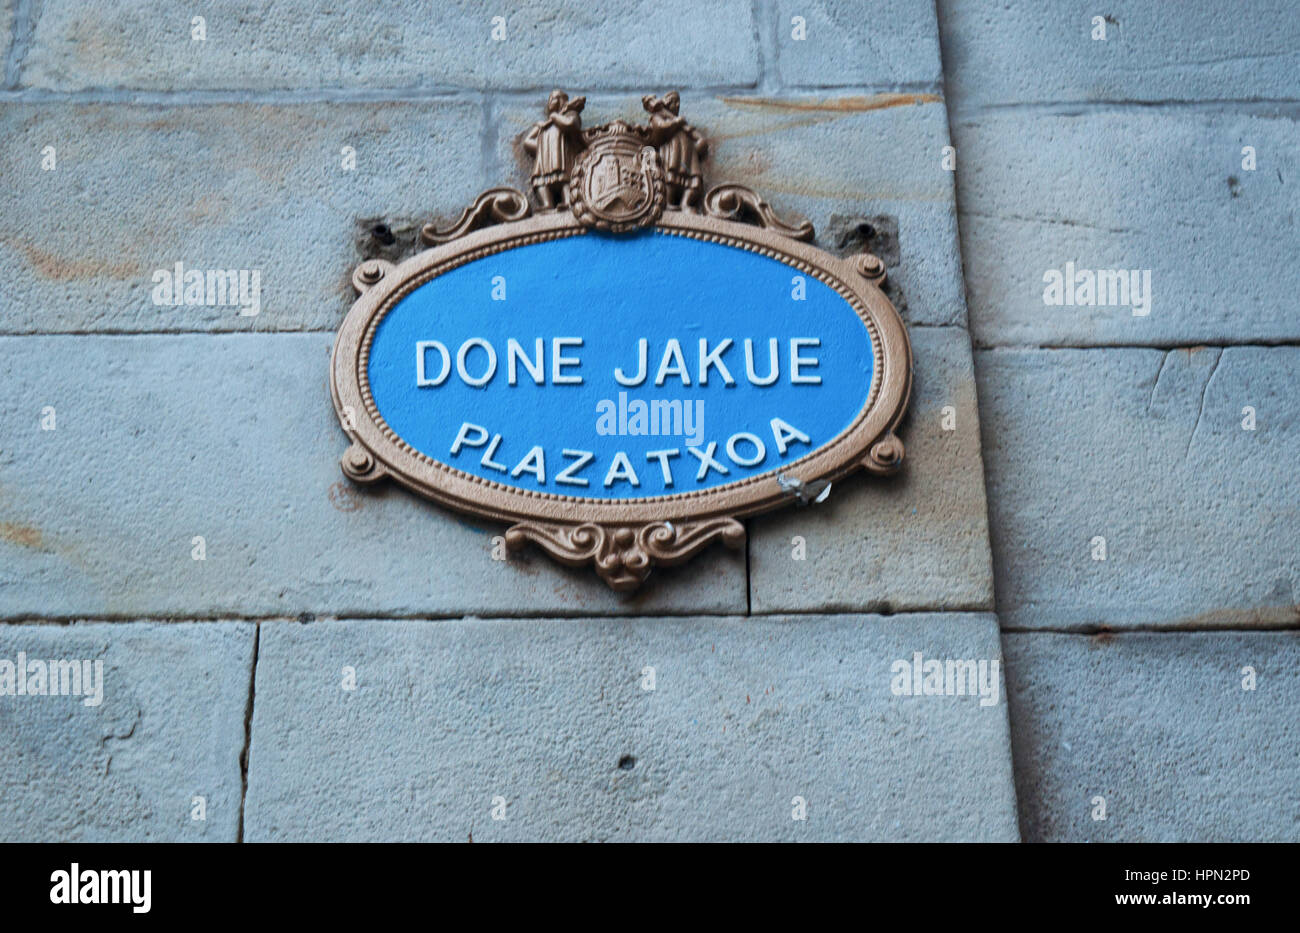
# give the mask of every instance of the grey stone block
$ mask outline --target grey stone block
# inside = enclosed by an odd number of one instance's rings
[[[1062,101],[1134,100],[1149,101],[1300,99],[1300,21],[1292,0],[1263,0],[1245,6],[1201,2],[1173,6],[1130,0],[1118,0],[1102,7],[1080,0],[1045,4],[1027,0],[1012,0],[997,5],[956,0],[939,0],[939,21],[950,97],[959,108],[993,104]],[[1104,17],[1106,39],[1092,39],[1095,16]]]
[[[480,168],[481,113],[477,105],[441,101],[415,103],[141,106],[117,104],[12,104],[0,106],[0,169],[11,182],[0,189],[0,255],[8,271],[0,287],[0,329],[6,333],[333,329],[355,298],[349,275],[364,256],[358,242],[358,219],[407,215],[426,220],[443,212],[453,215],[483,187]],[[257,270],[260,284],[260,313],[241,316],[237,307],[154,305],[154,271],[172,270],[178,261],[188,269]],[[56,147],[56,169],[42,171],[42,149]],[[344,170],[343,147],[355,149],[356,170]]]
[[[656,571],[646,587],[628,597],[613,594],[591,569],[564,569],[536,550],[493,561],[493,539],[505,526],[458,518],[393,486],[359,490],[344,481],[337,460],[347,445],[329,399],[328,370],[332,334],[18,337],[0,338],[0,382],[7,390],[0,418],[0,616],[181,616],[337,614],[603,614],[694,611],[739,612],[746,606],[744,554],[716,546],[680,568]],[[55,431],[41,430],[42,410],[55,410]],[[205,560],[193,560],[196,536],[204,537]]]
[[[138,623],[0,626],[0,659],[15,664],[24,652],[32,681],[34,661],[89,661],[101,664],[102,703],[86,706],[96,695],[0,695],[0,746],[4,746],[5,773],[0,801],[0,841],[235,841],[238,835],[242,789],[241,758],[252,668],[255,625],[248,623]],[[203,820],[197,820],[195,797],[203,797]]]
[[[1102,112],[1068,115],[1005,111],[960,119],[953,124],[959,152],[959,203],[972,332],[978,345],[1156,345],[1297,339],[1300,323],[1289,297],[1300,288],[1300,271],[1294,261],[1295,218],[1300,209],[1300,127],[1293,117],[1180,111]],[[1131,306],[1045,305],[1045,272],[1064,269],[1069,261],[1078,269],[1151,269],[1150,313],[1136,316]],[[1256,148],[1256,170],[1243,171],[1243,146]]]
[[[10,63],[14,56],[13,44],[15,40],[14,0],[4,0],[0,5],[0,49],[4,49],[5,59],[4,71],[5,87],[12,86],[12,80],[15,76],[11,72]]]
[[[885,479],[857,474],[834,484],[826,503],[776,512],[750,521],[750,587],[753,612],[838,610],[855,611],[992,608],[993,584],[973,366],[966,332],[958,328],[912,328],[915,378],[910,413],[899,431],[907,452],[902,473]],[[795,560],[797,538],[804,558]]]
[[[1300,492],[1300,420],[1294,402],[1300,378],[1300,347],[1232,347],[1169,350],[995,350],[976,353],[999,615],[1005,627],[1064,627],[1162,625],[1186,627],[1273,626],[1300,622],[1300,565],[1296,550],[1300,524],[1294,505]],[[1105,560],[1093,560],[1094,536],[1105,538]],[[1255,411],[1256,430],[1243,429],[1247,406]]]
[[[515,88],[556,82],[596,87],[640,86],[644,84],[753,85],[758,79],[758,53],[750,4],[741,0],[714,2],[615,0],[594,5],[586,0],[532,0],[495,6],[455,0],[410,5],[396,0],[347,0],[327,5],[248,0],[237,7],[183,10],[159,0],[106,0],[91,7],[68,0],[45,0],[22,77],[25,85],[63,90],[103,87],[154,89],[199,88]],[[193,15],[205,16],[206,41],[193,41],[191,23]],[[504,40],[493,39],[496,15],[505,17]]]
[[[867,249],[900,253],[888,274],[909,323],[965,326],[966,314],[961,275],[952,173],[942,168],[943,150],[949,143],[946,111],[940,98],[929,94],[885,94],[800,97],[709,96],[686,93],[680,112],[712,141],[705,169],[705,186],[734,182],[749,186],[765,197],[782,217],[811,219],[818,231],[818,245],[841,253]],[[526,187],[531,166],[519,144],[529,125],[539,117],[544,100],[510,103],[493,111],[498,132],[496,176],[502,181]],[[583,115],[589,126],[619,118],[640,124],[645,117],[638,95],[591,98]],[[884,242],[859,236],[854,221],[878,215],[897,218],[897,241]]]
[[[933,85],[941,81],[938,27],[933,3],[926,0],[888,0],[867,5],[849,0],[779,0],[776,28],[779,69],[784,84],[819,87],[856,85],[866,87]],[[803,17],[804,39],[796,39],[795,17]]]
[[[1300,641],[1294,631],[1258,633],[1135,633],[1092,637],[1045,633],[1006,633],[1007,675],[1021,825],[1025,841],[1169,842],[1300,841],[1300,700]],[[1104,798],[1105,820],[1093,819],[1098,797]],[[1250,675],[1244,668],[1253,668],[1255,690],[1242,689]]]
[[[984,707],[975,696],[895,696],[891,691],[891,664],[914,657],[997,660],[1000,654],[996,622],[990,614],[883,617],[846,616],[786,619],[484,620],[264,623],[260,645],[245,824],[249,840],[776,840],[1017,839],[1003,698]],[[807,820],[792,820],[795,796],[806,801]],[[491,818],[496,796],[505,800],[504,821]],[[355,669],[356,690],[343,689],[346,666]],[[643,689],[646,667],[654,667],[654,691]]]

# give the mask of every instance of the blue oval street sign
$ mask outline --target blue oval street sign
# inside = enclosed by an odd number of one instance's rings
[[[707,145],[697,130],[680,120],[671,99],[646,98],[651,125],[636,128],[620,121],[582,132],[574,106],[561,94],[525,141],[538,156],[534,179],[538,213],[523,194],[505,187],[486,192],[450,230],[423,229],[427,249],[398,265],[370,259],[353,274],[360,296],[339,332],[332,365],[333,401],[352,444],[341,461],[346,475],[361,483],[389,477],[449,507],[512,523],[505,540],[513,549],[533,542],[568,564],[590,563],[621,591],[639,586],[654,565],[682,561],[716,539],[735,546],[744,539],[739,519],[790,502],[804,500],[858,466],[882,474],[898,468],[903,446],[894,433],[910,391],[910,351],[903,322],[879,288],[885,267],[869,253],[843,260],[809,246],[810,225],[788,226],[753,191],[729,184],[702,194],[697,165]]]
[[[617,237],[592,232],[536,243],[471,261],[418,287],[394,305],[376,329],[368,361],[368,379],[378,412],[397,435],[422,455],[473,475],[517,489],[616,500],[712,489],[782,468],[843,433],[864,407],[872,384],[875,357],[870,330],[849,303],[830,286],[778,260],[745,249],[661,232],[645,232]]]

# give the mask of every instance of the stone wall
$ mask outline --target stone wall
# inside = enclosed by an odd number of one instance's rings
[[[0,800],[0,839],[732,839],[915,840],[1297,838],[1297,451],[1295,270],[1297,21],[1285,2],[1243,16],[1210,9],[1174,19],[1122,8],[1097,42],[1085,6],[823,0],[463,3],[247,2],[186,10],[150,0],[20,0],[0,7],[8,49],[0,108],[0,386],[0,657],[102,660],[104,701],[0,695],[0,742],[12,750]],[[337,469],[344,443],[328,397],[328,356],[360,259],[409,247],[419,223],[451,220],[482,188],[525,181],[518,141],[553,85],[584,95],[600,119],[636,117],[641,93],[680,88],[683,111],[714,140],[709,179],[753,186],[784,216],[811,219],[826,250],[879,252],[912,337],[916,380],[900,477],[837,482],[827,502],[750,521],[745,551],[714,548],[627,597],[532,550],[493,561],[494,524],[453,515],[395,488],[355,489]],[[1041,275],[1065,265],[1152,269],[1152,309],[1043,306]],[[154,305],[151,274],[174,265],[260,271],[259,311]],[[895,696],[890,666],[921,656],[1006,663],[991,698]],[[1256,147],[1258,168],[1242,170],[1242,146]]]
[[[1021,830],[1025,840],[1300,840],[1300,694],[1296,693],[1300,620],[1300,358],[1296,250],[1300,201],[1300,10],[1285,0],[1235,7],[1206,3],[980,3],[939,0],[950,123],[959,154],[958,205],[971,331],[974,342],[998,611],[1005,651]],[[1149,307],[1046,305],[1044,274],[1071,261],[1079,269],[1151,270]]]

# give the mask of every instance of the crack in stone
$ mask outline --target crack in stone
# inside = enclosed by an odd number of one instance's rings
[[[1151,410],[1165,366],[1169,359],[1173,351],[1171,350],[1166,350],[1162,358],[1148,402],[1147,411],[1148,415]]]
[[[1289,338],[1272,340],[1260,338],[1232,341],[1202,341],[1170,344],[1162,343],[1032,343],[991,343],[975,339],[973,349],[982,353],[1037,351],[1082,351],[1155,350],[1167,352],[1174,350],[1193,350],[1239,348],[1252,348],[1267,349],[1293,347],[1300,347],[1300,338]],[[922,325],[910,324],[909,327],[928,326],[937,327],[946,325]],[[18,336],[36,336],[32,335],[13,335]]]
[[[240,843],[244,842],[245,820],[245,808],[248,786],[249,757],[251,749],[252,722],[254,706],[256,676],[260,643],[260,621],[254,629],[254,641],[250,671],[250,679],[244,718],[244,744],[239,758],[241,774],[241,790],[237,828],[236,842]]]
[[[1119,228],[1105,227],[1074,220],[1064,219],[1040,218],[1014,214],[999,214],[959,209],[959,217],[973,217],[984,219],[1030,223],[1087,229],[1110,233],[1121,234],[1137,232],[1134,228]]]
[[[1288,58],[1295,57],[1297,53],[1293,50],[1286,50],[1276,52],[1245,55],[1233,55],[1214,58],[1195,60],[1182,60],[1153,65],[1134,65],[1135,70],[1151,72],[1182,68],[1194,68],[1202,66],[1234,62],[1251,62],[1276,58]]]
[[[1188,457],[1203,415],[1206,395],[1210,384],[1217,370],[1223,355],[1223,349],[1219,348],[1205,383],[1202,389],[1197,417],[1184,454],[1185,461]]]
[[[1296,109],[1300,98],[1274,97],[1244,97],[1240,98],[1214,98],[1190,100],[1165,99],[1159,100],[1124,99],[1011,101],[991,103],[954,103],[958,123],[965,124],[973,123],[982,114],[1026,110],[1068,117],[1132,110],[1183,110],[1195,112],[1219,113],[1226,105],[1247,114],[1256,113],[1267,116],[1279,116],[1294,120],[1300,116]]]

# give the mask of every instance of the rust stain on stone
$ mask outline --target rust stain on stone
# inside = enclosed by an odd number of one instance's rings
[[[44,537],[38,528],[13,522],[0,522],[0,539],[12,542],[24,547],[38,549],[42,547]]]
[[[849,115],[898,107],[942,102],[941,95],[918,93],[883,93],[816,99],[785,99],[729,96],[717,98],[724,104],[762,116],[757,119],[733,121],[730,132],[716,132],[710,136],[716,142],[733,142],[772,135],[833,122]],[[761,188],[767,193],[841,199],[945,202],[951,195],[945,187],[937,186],[932,190],[859,190],[846,180],[835,177],[835,173],[815,175],[804,172],[793,178],[775,170],[765,145],[729,149],[722,166],[745,182]]]
[[[744,138],[812,126],[839,119],[847,115],[942,101],[941,96],[930,94],[884,93],[868,96],[850,96],[820,99],[783,99],[756,97],[719,97],[721,103],[741,109],[783,116],[779,123],[737,130],[730,133],[713,133],[711,138],[718,141]]]
[[[882,93],[869,96],[852,96],[814,100],[738,97],[721,97],[721,101],[727,105],[753,109],[783,112],[850,113],[874,111],[900,106],[915,105],[940,102],[943,98],[934,94],[896,93]]]
[[[2,241],[23,253],[27,261],[41,277],[55,281],[72,281],[81,279],[104,278],[123,280],[139,276],[143,273],[138,260],[119,260],[115,262],[98,258],[69,259],[14,238],[7,238]]]
[[[1300,623],[1300,606],[1294,603],[1250,608],[1224,608],[1182,618],[1171,624],[1162,628],[1190,630],[1212,628],[1235,628],[1244,630],[1286,626],[1293,626]]]

